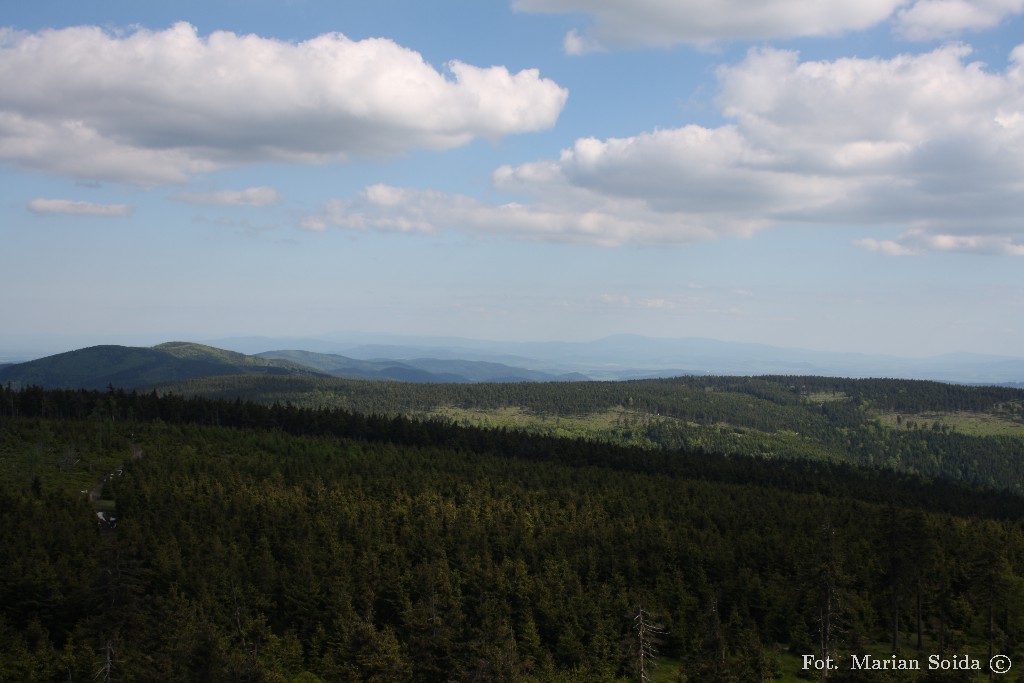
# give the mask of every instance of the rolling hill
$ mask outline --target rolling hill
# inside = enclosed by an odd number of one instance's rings
[[[94,346],[0,368],[0,383],[21,386],[35,385],[47,388],[103,389],[109,386],[131,389],[200,377],[234,375],[268,375],[323,376],[318,371],[286,361],[262,358],[188,342],[171,342],[151,347],[132,347],[113,345]]]
[[[578,373],[554,374],[493,362],[456,359],[418,358],[403,360],[387,358],[356,359],[341,355],[320,353],[298,350],[283,350],[258,353],[256,357],[291,361],[338,377],[350,379],[391,380],[410,382],[455,383],[545,381],[564,381],[587,380],[586,376]]]

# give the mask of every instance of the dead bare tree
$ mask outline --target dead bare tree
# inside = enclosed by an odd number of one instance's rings
[[[648,611],[644,609],[642,605],[638,605],[634,619],[634,629],[637,635],[637,662],[639,679],[640,683],[651,683],[651,672],[656,666],[657,646],[661,643],[661,639],[666,633],[663,625],[654,621]]]
[[[110,683],[111,679],[111,675],[113,668],[113,659],[114,649],[111,641],[108,640],[104,648],[105,660],[104,664],[98,669],[94,677],[95,679],[99,679],[103,683]]]

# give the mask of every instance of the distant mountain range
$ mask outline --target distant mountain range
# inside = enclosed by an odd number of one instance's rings
[[[919,358],[886,355],[816,351],[701,338],[659,338],[622,334],[586,342],[518,342],[490,341],[453,337],[421,337],[354,334],[332,339],[297,338],[279,339],[254,337],[222,339],[209,343],[253,354],[268,348],[299,348],[361,360],[390,359],[405,362],[425,358],[490,362],[533,370],[557,376],[574,373],[601,380],[617,380],[685,375],[757,375],[770,374],[904,378],[980,384],[1024,384],[1024,357],[955,353]]]
[[[269,351],[256,354],[257,357],[284,360],[315,369],[334,376],[352,379],[381,379],[414,382],[449,382],[454,383],[588,380],[587,376],[577,373],[552,374],[497,362],[477,361],[457,359],[419,358],[399,360],[388,358],[370,358],[365,360],[334,354],[316,353],[308,351],[292,350],[288,351]]]
[[[589,378],[573,373],[556,375],[490,362],[433,359],[425,358],[403,361],[385,359],[359,360],[338,355],[298,351],[269,351],[251,355],[190,342],[171,342],[151,347],[135,347],[108,345],[89,347],[22,363],[0,366],[0,384],[35,385],[50,388],[104,389],[110,386],[128,389],[151,387],[198,377],[240,375],[287,375],[333,377],[356,379],[446,383],[543,381],[569,381]]]
[[[187,342],[171,342],[152,347],[96,346],[16,364],[0,365],[0,383],[96,389],[108,387],[143,388],[199,377],[249,374],[274,375],[329,376],[353,379],[459,383],[540,381],[617,380],[686,375],[758,375],[769,374],[926,379],[962,383],[1024,386],[1024,358],[959,353],[923,358],[823,352],[696,338],[673,339],[618,335],[589,342],[505,342],[450,338],[378,337],[360,336],[337,340],[308,339],[240,338],[213,341],[216,346]],[[287,346],[306,350],[265,350]]]

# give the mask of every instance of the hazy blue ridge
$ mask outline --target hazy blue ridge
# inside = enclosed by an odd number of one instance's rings
[[[955,353],[924,357],[905,357],[889,355],[822,351],[700,338],[660,338],[621,334],[585,342],[511,342],[443,337],[408,337],[362,334],[342,336],[335,340],[313,339],[291,339],[297,345],[365,361],[387,359],[412,365],[419,359],[485,362],[525,368],[553,376],[578,373],[589,378],[610,380],[687,375],[746,375],[779,374],[920,379],[962,383],[993,384],[1024,382],[1024,358],[967,353]],[[264,349],[275,340],[264,338],[220,340],[217,344],[249,352],[262,343]],[[454,369],[455,374],[468,374],[467,370]]]
[[[513,366],[498,362],[440,358],[419,358],[399,360],[393,357],[359,359],[337,354],[328,354],[299,350],[281,350],[258,353],[257,357],[287,360],[307,366],[335,376],[350,379],[386,379],[413,382],[465,383],[539,381],[573,381],[589,378],[578,373],[554,374]]]
[[[428,338],[361,335],[332,341],[320,339],[290,339],[322,350],[265,350],[275,339],[262,337],[215,341],[223,347],[186,342],[170,342],[151,347],[95,346],[15,364],[0,365],[0,381],[49,387],[104,388],[110,384],[127,388],[143,387],[197,377],[242,374],[291,374],[424,383],[452,383],[617,380],[695,375],[783,375],[923,379],[955,383],[1018,386],[1024,385],[1024,358],[961,353],[919,358],[817,351],[699,338],[655,338],[636,335],[618,335],[588,342],[507,342],[453,338]]]

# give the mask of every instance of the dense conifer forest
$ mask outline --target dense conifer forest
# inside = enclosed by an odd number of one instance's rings
[[[924,381],[786,376],[742,377],[689,377],[618,382],[564,382],[485,384],[412,384],[295,377],[222,377],[193,380],[164,387],[161,392],[233,399],[240,396],[255,402],[344,409],[367,414],[446,418],[463,425],[508,426],[544,435],[584,437],[630,446],[778,458],[803,458],[898,470],[926,477],[955,479],[986,488],[1006,488],[1024,494],[1024,390],[1004,387],[975,387]]]
[[[486,401],[567,415],[644,402],[650,412],[686,417],[703,430],[641,448],[603,438],[577,438],[401,416],[418,391],[460,392],[471,388],[388,385],[361,390],[398,396],[390,405],[356,405],[355,391],[324,408],[148,393],[0,389],[0,670],[0,681],[636,681],[640,651],[656,652],[656,681],[819,680],[819,672],[800,668],[803,654],[840,661],[828,681],[987,680],[990,655],[1002,653],[1024,664],[1024,515],[1019,438],[967,435],[948,428],[885,426],[867,412],[948,411],[1000,411],[1012,419],[1020,391],[899,382],[805,378],[703,378],[640,383],[482,386],[479,393],[444,400],[463,407]],[[774,438],[787,430],[815,437],[821,451],[741,452],[687,439],[721,423]],[[887,658],[893,653],[924,662],[919,673],[851,670],[850,656]],[[926,670],[929,655],[949,661],[980,661],[983,671]],[[888,454],[894,445],[906,449],[897,463],[861,462],[835,453]],[[641,648],[636,625],[642,609],[657,647]],[[935,474],[911,466],[916,448],[937,459]],[[443,402],[422,398],[424,411]]]

